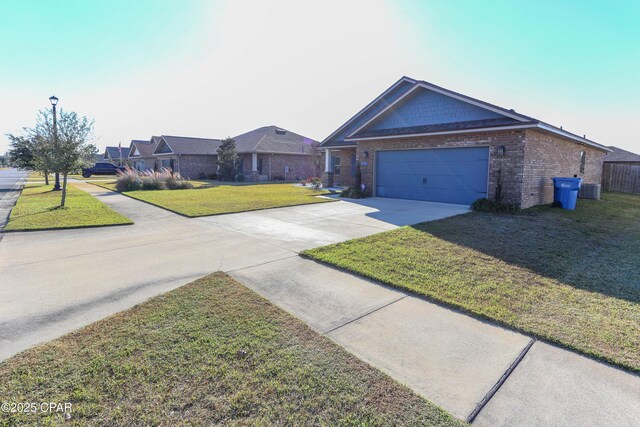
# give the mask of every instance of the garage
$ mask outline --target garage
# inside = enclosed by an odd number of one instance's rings
[[[463,148],[417,149],[406,150],[376,151],[376,163],[375,184],[376,196],[382,197],[462,204],[471,204],[477,199],[487,197],[487,190],[489,151],[489,147],[467,147]]]

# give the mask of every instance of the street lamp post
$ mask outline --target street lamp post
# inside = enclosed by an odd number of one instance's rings
[[[58,98],[52,95],[49,99],[52,105],[53,117],[54,142],[58,143],[57,142],[57,123],[56,110],[56,106],[58,102]],[[53,190],[56,191],[61,191],[60,181],[60,177],[59,172],[55,172],[55,182]],[[55,148],[56,143],[53,147]]]

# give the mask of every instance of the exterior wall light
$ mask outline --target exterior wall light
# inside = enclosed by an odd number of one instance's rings
[[[497,155],[500,157],[504,157],[505,155],[506,149],[507,148],[503,145],[497,147]]]

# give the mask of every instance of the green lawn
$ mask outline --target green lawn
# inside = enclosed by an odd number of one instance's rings
[[[33,184],[24,188],[11,213],[9,221],[4,231],[34,230],[89,227],[112,225],[133,224],[131,220],[116,212],[89,194],[76,188],[72,184],[68,185],[66,204],[65,208],[59,208],[61,193],[52,191],[53,183],[49,186]]]
[[[516,215],[473,213],[421,224],[304,252],[303,256],[326,262],[384,283],[411,291],[565,346],[609,361],[640,373],[640,196],[605,192],[601,201],[579,199],[577,211],[567,211],[547,206],[528,209]]]
[[[0,394],[3,402],[72,402],[72,419],[66,423],[61,415],[30,414],[0,415],[0,425],[26,424],[91,426],[95,425],[164,426],[199,425],[422,425],[458,426],[466,425],[368,365],[223,273],[215,273],[58,339],[23,352],[0,364]]]
[[[328,202],[334,200],[315,196],[328,193],[324,191],[315,191],[311,188],[295,186],[290,183],[278,184],[244,184],[240,185],[228,184],[214,184],[204,181],[196,181],[193,185],[201,187],[187,190],[161,190],[124,192],[123,194],[189,217],[193,217],[240,212],[280,207]],[[92,183],[115,191],[115,183]]]

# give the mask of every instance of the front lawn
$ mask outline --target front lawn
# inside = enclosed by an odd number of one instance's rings
[[[334,200],[315,196],[328,193],[324,191],[316,191],[307,187],[295,186],[289,183],[281,184],[248,184],[238,185],[226,184],[214,185],[210,183],[199,188],[184,190],[144,190],[121,193],[128,196],[189,217],[193,217],[222,214],[289,206],[328,202]],[[115,190],[115,184],[93,184]]]
[[[421,224],[304,252],[303,256],[326,262],[384,283],[411,291],[565,346],[640,372],[640,196],[605,192],[601,201],[579,199],[577,211],[567,211],[547,206],[528,209],[516,215],[473,213]]]
[[[61,414],[39,414],[1,415],[4,425],[32,424],[45,425],[140,425],[425,425],[460,426],[464,424],[349,353],[223,273],[215,273],[58,339],[23,352],[0,364],[0,394],[3,402],[70,402],[72,406],[71,421],[65,422]]]
[[[131,220],[116,212],[89,194],[76,188],[72,185],[68,185],[66,205],[63,209],[59,207],[61,195],[60,191],[52,192],[53,182],[49,186],[33,184],[24,188],[12,211],[4,231],[16,231],[73,228],[114,225],[133,224]]]

